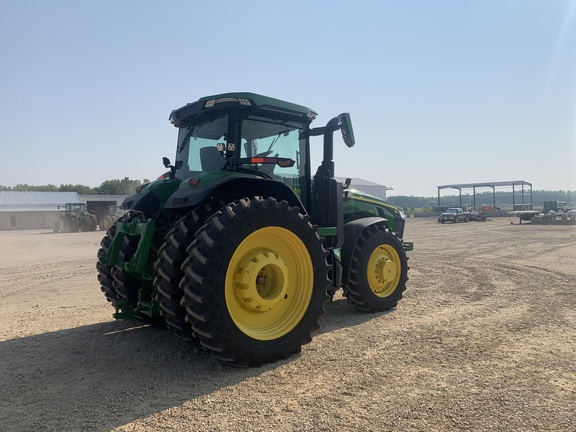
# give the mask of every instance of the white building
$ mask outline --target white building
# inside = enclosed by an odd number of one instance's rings
[[[69,203],[86,203],[88,211],[97,216],[98,220],[104,215],[108,214],[108,207],[116,205],[120,205],[126,196],[112,195],[80,195],[75,192],[47,192],[25,191],[0,191],[0,230],[37,229],[51,229],[53,221],[57,221],[64,210],[58,207]]]
[[[393,188],[359,178],[351,178],[351,183],[350,187],[365,193],[381,199],[386,200],[388,195],[386,194],[388,190],[393,190]],[[336,177],[336,181],[344,183],[347,177]]]

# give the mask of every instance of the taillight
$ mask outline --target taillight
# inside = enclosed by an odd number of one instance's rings
[[[200,178],[193,178],[188,180],[188,183],[190,187],[197,187],[201,180]]]

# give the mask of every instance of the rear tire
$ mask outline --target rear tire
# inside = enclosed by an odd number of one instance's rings
[[[88,216],[80,216],[80,217],[78,220],[78,225],[79,231],[83,232],[91,230],[90,229],[90,217]]]
[[[351,256],[350,267],[344,289],[344,294],[356,309],[366,312],[378,312],[388,310],[396,306],[406,288],[408,266],[407,263],[408,259],[402,243],[397,236],[382,225],[369,225],[362,233],[355,246]]]
[[[98,223],[97,224],[97,219],[95,215],[90,215],[90,228],[89,226],[90,231],[95,231]]]
[[[298,207],[289,207],[287,202],[257,197],[242,199],[221,209],[196,233],[195,240],[187,250],[188,257],[182,265],[185,275],[180,284],[184,291],[183,304],[186,308],[188,321],[204,347],[218,359],[241,366],[255,366],[285,358],[301,350],[301,345],[311,341],[311,333],[319,327],[318,319],[324,313],[323,306],[327,299],[328,275],[327,253],[308,216],[300,214]]]
[[[181,304],[183,292],[179,285],[185,273],[180,269],[187,256],[186,251],[189,245],[193,242],[195,234],[208,218],[225,204],[220,201],[210,201],[190,211],[190,212],[178,221],[165,237],[165,241],[158,253],[158,259],[154,266],[155,273],[154,286],[157,291],[157,300],[168,325],[178,337],[190,341],[194,339],[193,331],[186,319],[186,310]]]
[[[59,228],[60,232],[67,233],[71,232],[78,231],[78,228],[75,220],[62,216],[60,219],[59,224]]]

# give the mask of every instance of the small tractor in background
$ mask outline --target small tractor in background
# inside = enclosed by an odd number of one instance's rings
[[[174,165],[167,157],[163,159],[167,172],[153,182],[141,185],[121,205],[128,212],[116,221],[107,231],[97,255],[98,279],[105,296],[114,306],[116,319],[138,319],[167,326],[183,339],[199,342],[203,348],[222,361],[241,366],[255,366],[289,357],[310,342],[326,303],[340,288],[351,305],[360,311],[375,312],[392,309],[403,296],[408,278],[408,251],[413,249],[412,243],[402,242],[405,220],[401,209],[350,189],[334,179],[333,134],[340,129],[345,144],[351,148],[355,142],[350,116],[345,113],[333,118],[323,127],[309,127],[317,114],[306,107],[252,93],[228,93],[202,98],[171,112],[170,122],[179,129]],[[310,140],[316,136],[323,136],[323,160],[313,176],[310,158]]]
[[[58,220],[54,221],[52,228],[55,233],[61,232],[65,233],[69,232],[86,231],[92,231],[96,230],[97,224],[97,220],[96,216],[88,212],[87,207],[85,203],[67,203],[57,208],[64,208],[65,210]]]

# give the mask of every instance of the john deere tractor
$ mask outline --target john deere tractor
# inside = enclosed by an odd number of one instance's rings
[[[86,203],[67,203],[57,208],[64,208],[65,210],[58,220],[53,222],[53,232],[66,232],[89,231],[95,231],[97,224],[97,220],[96,216],[88,212]]]
[[[412,249],[412,244],[403,242],[404,216],[398,208],[350,189],[334,179],[333,134],[340,129],[345,144],[351,148],[355,142],[350,116],[346,113],[333,118],[324,127],[310,128],[317,114],[306,107],[252,93],[226,93],[202,98],[173,111],[169,120],[179,130],[174,164],[164,157],[166,173],[156,180],[138,187],[135,194],[126,198],[121,207],[128,211],[109,228],[98,252],[97,270],[102,291],[115,308],[115,319],[135,318],[151,322],[164,323],[182,338],[197,341],[217,358],[237,365],[252,366],[288,357],[309,342],[324,310],[324,303],[340,288],[353,307],[366,312],[382,311],[395,307],[405,291],[408,271],[406,251]],[[313,176],[310,161],[310,138],[323,136],[323,160]]]

